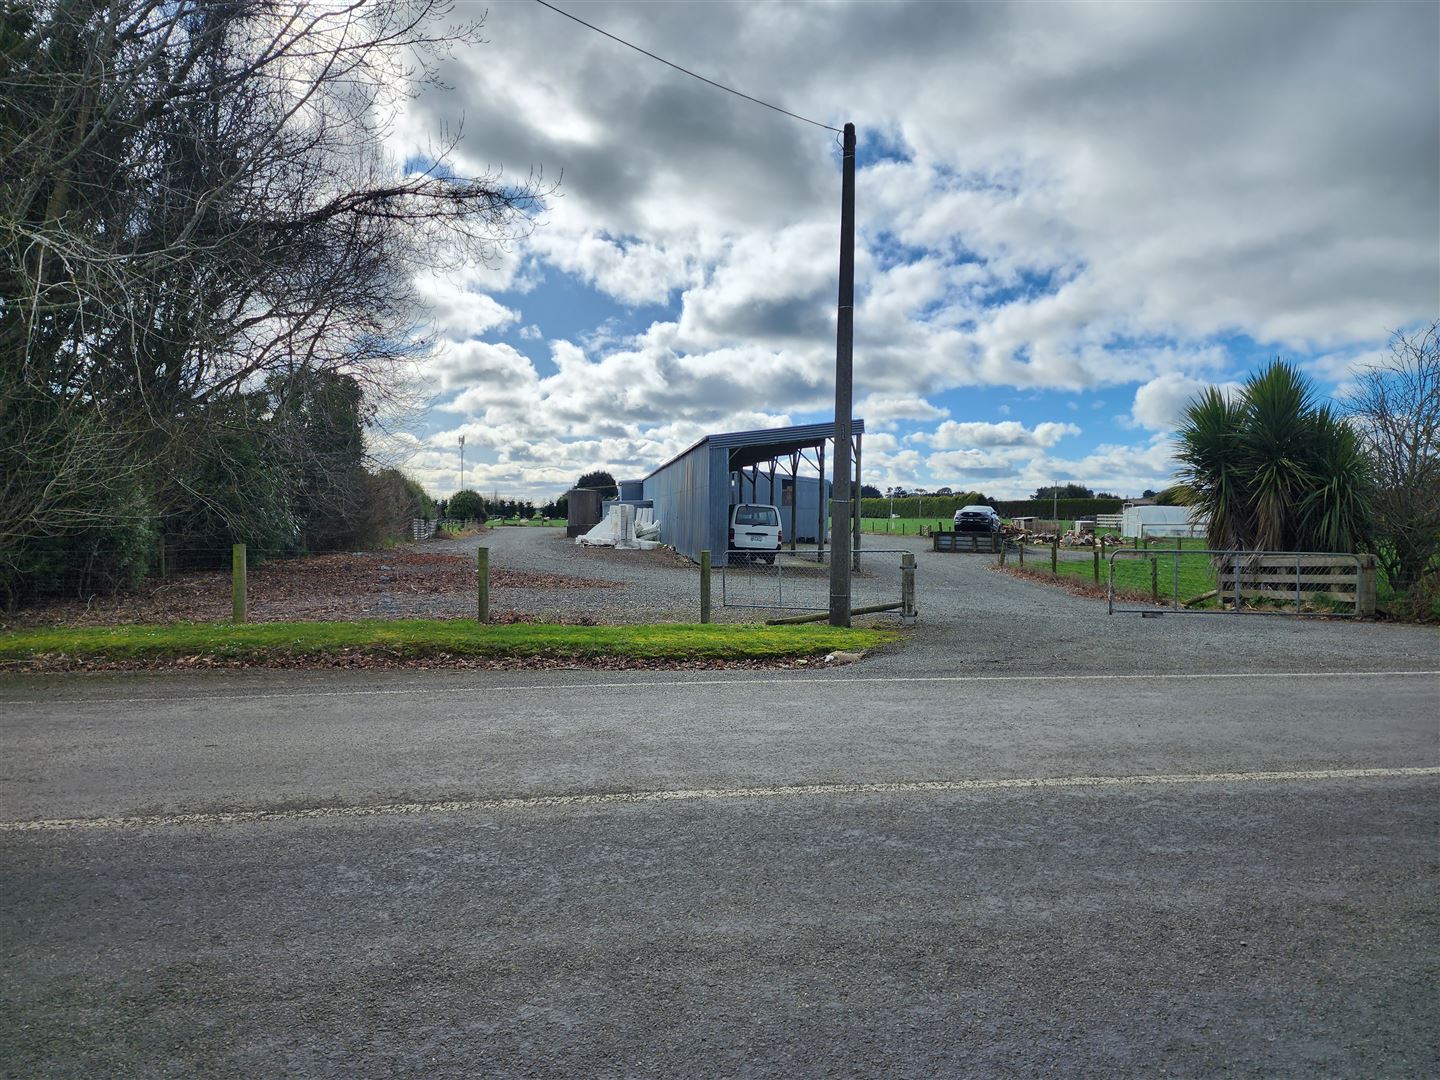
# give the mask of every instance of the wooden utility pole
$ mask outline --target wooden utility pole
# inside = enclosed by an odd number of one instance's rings
[[[851,625],[851,538],[850,527],[852,488],[851,452],[853,393],[854,203],[856,133],[853,123],[846,123],[843,133],[842,204],[838,302],[834,439],[835,453],[833,472],[836,482],[833,487],[830,520],[842,524],[832,532],[829,619],[830,626],[847,627]]]

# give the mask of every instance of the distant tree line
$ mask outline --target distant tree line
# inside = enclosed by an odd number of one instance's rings
[[[457,520],[487,521],[491,518],[517,518],[527,519],[536,516],[547,519],[562,519],[568,517],[568,496],[562,495],[537,506],[532,500],[489,498],[472,489],[465,489],[436,504],[441,516]],[[574,486],[578,488],[588,488],[600,491],[603,499],[616,499],[619,493],[618,484],[611,472],[603,470],[592,470],[581,475]]]
[[[78,590],[126,585],[147,571],[162,536],[198,546],[245,542],[263,550],[327,549],[396,534],[412,513],[434,511],[416,484],[366,460],[365,432],[381,412],[405,405],[404,372],[429,345],[414,334],[417,306],[409,282],[440,251],[483,257],[527,227],[537,188],[452,176],[439,149],[429,167],[401,174],[384,156],[383,141],[397,95],[432,76],[435,48],[476,40],[476,27],[431,29],[439,5],[429,0],[380,0],[362,5],[312,5],[296,0],[123,0],[106,4],[8,0],[0,5],[0,599],[22,597],[63,568]]]
[[[452,520],[469,521],[483,523],[491,519],[531,518],[538,515],[545,518],[561,517],[564,513],[557,513],[555,503],[551,501],[538,508],[532,500],[489,498],[472,489],[462,489],[447,499],[441,500],[436,504],[438,516]]]

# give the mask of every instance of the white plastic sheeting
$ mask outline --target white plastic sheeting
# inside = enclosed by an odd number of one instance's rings
[[[661,528],[651,507],[636,507],[630,504],[616,503],[610,505],[603,520],[588,532],[576,538],[576,543],[583,546],[612,546],[618,549],[648,549],[662,546],[659,542]]]

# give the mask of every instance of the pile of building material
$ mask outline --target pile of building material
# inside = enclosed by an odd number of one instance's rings
[[[652,507],[637,507],[627,503],[613,503],[608,508],[605,517],[587,532],[576,538],[576,543],[582,546],[603,546],[626,550],[646,550],[662,546],[660,542],[661,528]]]
[[[1003,524],[1001,529],[1002,537],[1009,543],[1043,546],[1047,546],[1058,542],[1059,546],[1069,548],[1080,547],[1093,548],[1097,542],[1096,534],[1092,531],[1071,530],[1063,533],[1055,531],[1032,532],[1012,524]],[[1102,548],[1120,546],[1125,542],[1120,536],[1107,534],[1098,536],[1098,541]]]

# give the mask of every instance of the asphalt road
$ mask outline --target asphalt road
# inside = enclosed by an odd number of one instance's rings
[[[346,673],[11,678],[0,682],[0,850],[5,914],[0,934],[0,1067],[7,1076],[937,1075],[1222,1075],[1434,1076],[1440,1069],[1437,1015],[1440,664],[1377,675],[1383,657],[1357,657],[1356,675],[1334,671],[1333,655],[1299,673],[1206,671],[1116,679],[1100,671],[945,675],[930,644],[897,676],[904,654],[818,674]]]

